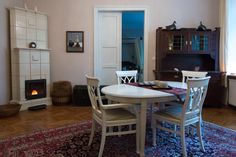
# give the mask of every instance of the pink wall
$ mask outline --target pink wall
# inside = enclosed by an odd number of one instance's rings
[[[10,86],[11,82],[10,73],[10,50],[9,23],[9,17],[8,10],[7,8],[16,6],[21,7],[23,6],[23,0],[0,0],[0,105],[6,103],[10,100],[10,94],[11,90]]]
[[[148,76],[149,80],[155,79],[152,71],[155,66],[155,60],[151,60],[155,54],[155,29],[161,26],[163,27],[170,24],[176,19],[178,28],[185,27],[197,27],[201,20],[209,29],[219,25],[218,16],[219,18],[219,0],[39,0],[37,1],[30,1],[29,8],[33,9],[35,5],[37,6],[39,11],[48,13],[49,17],[49,46],[52,50],[51,57],[51,81],[64,80],[68,80],[75,84],[86,84],[84,74],[93,75],[93,55],[93,39],[94,35],[93,31],[94,15],[94,7],[98,5],[102,6],[109,5],[113,6],[118,5],[140,5],[149,7],[149,52],[148,56],[149,60],[148,67]],[[85,53],[75,53],[77,54],[66,53],[65,40],[65,31],[85,31]],[[4,59],[1,58],[0,66],[1,70],[1,80],[0,85],[4,87],[0,92],[1,99],[8,100],[10,87],[9,76],[10,75],[9,68],[9,53],[4,53]],[[4,48],[1,44],[1,56]],[[0,31],[5,33],[5,38],[8,38],[5,31]],[[5,41],[6,39],[0,39]]]

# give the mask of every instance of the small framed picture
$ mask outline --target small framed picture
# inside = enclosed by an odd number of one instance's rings
[[[84,32],[82,31],[66,31],[66,51],[72,53],[81,52],[79,53],[84,52]]]

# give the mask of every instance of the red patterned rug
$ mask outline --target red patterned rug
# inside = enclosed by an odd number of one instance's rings
[[[0,157],[88,157],[97,156],[100,144],[100,132],[96,133],[92,145],[89,147],[87,146],[89,138],[91,125],[91,121],[85,121],[85,122],[48,130],[40,131],[27,135],[18,136],[18,137],[0,140]],[[188,156],[208,156],[206,157],[214,156],[231,157],[236,156],[236,132],[232,130],[224,128],[208,122],[204,122],[204,136],[203,136],[206,152],[201,152],[200,149],[198,139],[196,135],[186,135],[186,139]],[[151,143],[152,139],[151,130],[148,125],[147,130],[146,146],[145,153],[147,157],[158,156],[181,156],[180,137],[174,138],[170,133],[159,131],[157,134],[157,146],[153,147]],[[124,157],[128,156],[131,157],[138,156],[135,152],[135,135],[126,135],[119,137],[107,137],[104,152],[104,157]]]
[[[87,121],[80,123],[66,126],[58,128],[39,131],[36,132],[28,135],[17,136],[17,137],[1,140],[0,141],[0,157],[54,157],[54,151],[59,148],[63,146],[64,143],[68,141],[73,137],[79,134],[87,134],[89,131],[91,127],[91,123],[90,121]]]

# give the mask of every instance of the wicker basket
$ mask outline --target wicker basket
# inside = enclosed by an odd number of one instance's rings
[[[19,113],[21,106],[21,104],[8,104],[4,105],[0,105],[0,117],[8,117],[16,114]]]
[[[70,82],[68,81],[58,81],[53,83],[53,87],[51,95],[53,97],[58,97],[71,96],[72,94],[72,86]]]
[[[63,96],[55,97],[56,96],[52,97],[52,101],[53,105],[60,105],[69,104],[71,101],[71,96]]]
[[[71,102],[72,92],[72,86],[70,82],[68,81],[56,81],[58,82],[54,82],[53,85],[52,94],[51,92],[52,101],[53,105],[57,105],[68,104]]]

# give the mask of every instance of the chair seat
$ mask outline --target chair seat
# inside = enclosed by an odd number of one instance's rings
[[[157,112],[153,113],[153,116],[156,118],[154,119],[160,120],[171,121],[175,122],[180,123],[182,111],[182,107],[180,106],[171,106],[167,108],[160,111],[155,111]]]
[[[115,109],[111,109],[105,110],[106,114],[106,120],[109,121],[117,121],[126,120],[124,121],[131,120],[135,120],[136,122],[136,118],[137,119],[135,115],[125,109],[119,108]]]
[[[167,108],[160,111],[156,111],[153,115],[154,116],[158,119],[156,120],[160,119],[158,120],[163,120],[172,122],[179,123],[181,122],[182,106],[179,102],[178,106],[176,103],[175,106],[173,106],[167,107]],[[194,114],[194,115],[184,117],[186,118],[186,123],[190,122],[191,123],[193,121],[194,122],[198,121],[199,117],[198,114]],[[189,121],[191,120],[192,118],[192,121]]]

